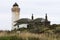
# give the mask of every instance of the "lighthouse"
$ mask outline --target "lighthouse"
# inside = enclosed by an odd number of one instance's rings
[[[19,20],[20,10],[19,6],[16,2],[14,5],[13,3],[13,6],[11,10],[12,10],[12,28],[14,29],[15,28],[14,25],[16,24],[15,21]]]

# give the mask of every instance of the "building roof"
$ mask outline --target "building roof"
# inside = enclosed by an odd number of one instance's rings
[[[14,25],[24,24],[27,24],[33,20],[27,18],[23,18],[21,19],[20,19],[14,22],[18,22]]]
[[[37,18],[33,20],[32,20],[28,18],[23,18],[16,21],[16,22],[20,23],[24,23],[35,22],[45,22],[45,19],[41,18]],[[48,22],[49,22],[49,21],[48,20]]]
[[[40,23],[40,22],[43,23],[45,22],[45,19],[41,18],[37,18],[33,20],[28,18],[23,18],[21,19],[20,19],[16,21],[17,23],[15,25],[23,24],[27,24],[32,22],[35,23],[35,22]],[[46,21],[49,22],[51,21]]]
[[[18,6],[18,4],[16,3],[12,6]]]
[[[22,22],[25,23],[33,21],[32,20],[27,18],[23,18],[16,21],[17,22]]]
[[[33,21],[36,22],[44,22],[46,20],[42,18],[37,18]]]

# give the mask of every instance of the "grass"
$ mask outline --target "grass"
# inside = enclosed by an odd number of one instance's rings
[[[36,34],[27,32],[17,33],[8,33],[2,32],[4,33],[0,33],[0,40],[60,40],[60,35],[54,34],[43,33],[41,34]]]

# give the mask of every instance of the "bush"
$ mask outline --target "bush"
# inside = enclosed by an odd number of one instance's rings
[[[0,40],[28,40],[26,39],[31,40],[39,40],[39,38],[32,37],[26,38],[19,37],[15,36],[3,36],[5,37],[0,37]]]
[[[22,38],[19,38],[15,36],[3,36],[5,37],[0,37],[0,40],[22,40]]]
[[[28,40],[41,40],[39,38],[31,37],[33,38],[29,37]]]

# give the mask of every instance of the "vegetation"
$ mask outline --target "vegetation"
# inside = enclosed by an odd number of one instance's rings
[[[2,32],[0,34],[0,40],[60,40],[60,34],[49,33],[45,32],[47,33],[38,34],[26,32],[19,32],[21,33],[15,32],[11,33],[10,31],[10,33],[6,32],[8,33]],[[51,31],[50,29],[49,31]]]
[[[37,28],[35,27],[31,29],[30,27],[30,29],[26,29],[24,28],[18,29],[18,32],[17,30],[5,32],[2,32],[1,30],[0,35],[0,40],[60,40],[60,25],[54,25],[56,24],[46,27],[44,26],[37,26]]]

